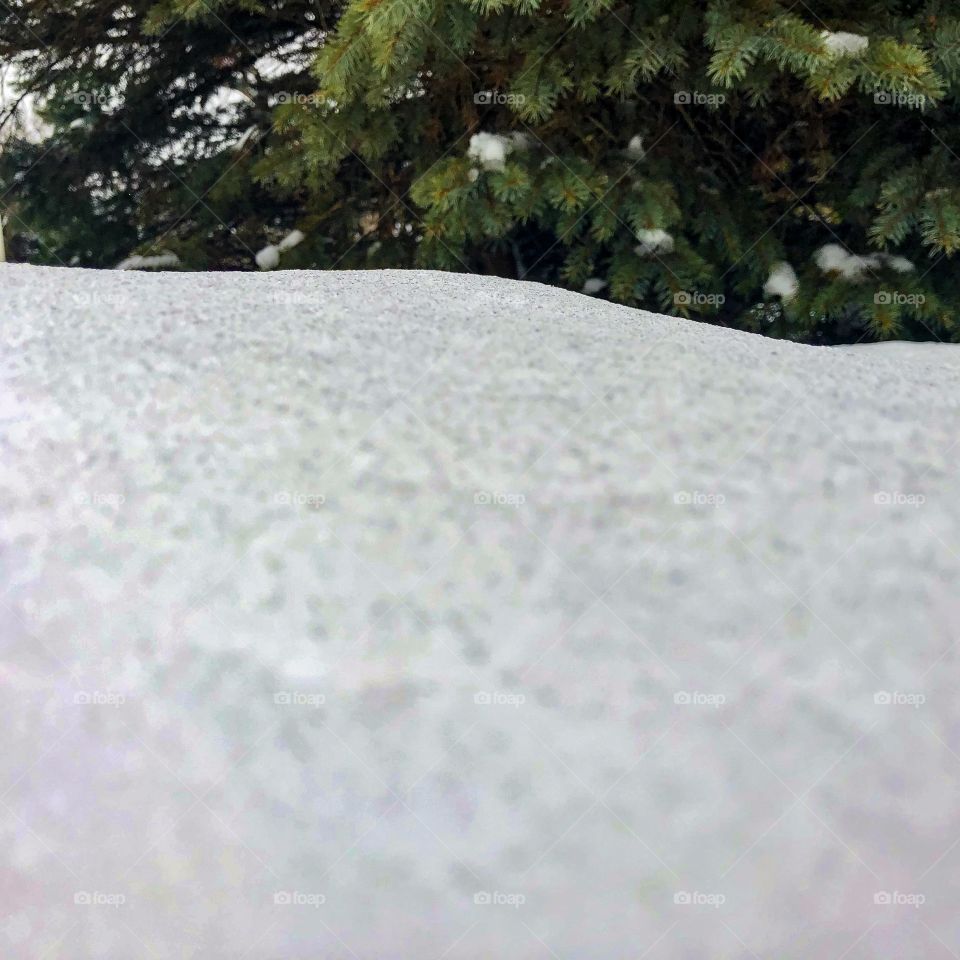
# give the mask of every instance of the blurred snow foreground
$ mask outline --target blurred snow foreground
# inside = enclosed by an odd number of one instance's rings
[[[434,273],[135,274],[2,266],[2,598],[0,603],[2,947],[5,958],[275,960],[418,958],[948,958],[960,942],[960,751],[957,437],[959,368],[936,351],[906,356],[813,349],[635,311],[544,286]]]

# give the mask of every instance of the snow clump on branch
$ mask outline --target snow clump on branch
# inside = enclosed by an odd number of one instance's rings
[[[277,245],[269,244],[258,252],[255,256],[256,265],[262,270],[272,270],[279,266],[280,254],[289,250],[301,243],[305,238],[304,232],[294,229]]]
[[[506,159],[510,152],[528,150],[532,145],[532,140],[527,134],[516,132],[504,135],[484,132],[480,132],[471,136],[467,154],[468,158],[474,160],[485,170],[503,171]]]
[[[779,296],[785,301],[793,299],[797,294],[799,287],[798,279],[795,271],[789,263],[782,261],[775,264],[763,289],[766,296]]]
[[[824,29],[821,34],[828,53],[832,56],[843,57],[861,54],[869,47],[869,37],[847,32],[832,32]]]
[[[116,269],[121,270],[144,269],[153,269],[177,266],[180,262],[179,257],[174,253],[167,251],[157,255],[149,256],[133,255],[125,259],[118,264]]]
[[[663,229],[646,229],[638,231],[637,238],[641,243],[635,248],[638,255],[645,256],[670,253],[674,250],[675,242],[673,237]]]
[[[817,265],[823,273],[836,273],[846,280],[858,282],[864,279],[867,272],[888,267],[899,273],[908,273],[915,269],[914,265],[904,257],[881,253],[875,253],[867,255],[858,255],[852,254],[839,244],[831,243],[818,249],[814,257]]]

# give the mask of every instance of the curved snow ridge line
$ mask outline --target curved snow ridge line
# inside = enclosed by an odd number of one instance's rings
[[[920,957],[955,941],[960,772],[956,758],[960,545],[955,371],[779,342],[620,307],[544,286],[487,278],[397,272],[137,275],[8,266],[0,269],[0,581],[0,726],[5,730],[0,856],[6,887],[3,957],[81,960],[144,955],[261,960],[403,956],[583,960],[648,952],[660,960],[756,956],[888,958],[892,942]]]
[[[892,343],[833,348],[805,345],[623,306],[563,289],[527,281],[436,271],[373,270],[369,271],[282,271],[274,273],[128,273],[9,264],[0,278],[10,298],[20,290],[30,303],[39,276],[51,278],[43,299],[32,303],[35,319],[79,304],[97,308],[106,317],[131,309],[127,293],[137,286],[145,291],[183,289],[195,295],[199,289],[210,306],[222,298],[225,310],[287,310],[306,325],[339,308],[355,315],[358,305],[379,306],[385,323],[425,310],[432,313],[439,305],[433,294],[446,299],[450,307],[449,322],[477,334],[490,327],[484,317],[502,322],[504,313],[519,327],[545,321],[575,329],[603,324],[608,334],[617,334],[620,349],[641,348],[635,359],[640,369],[644,362],[642,349],[653,342],[714,356],[719,364],[735,353],[735,363],[777,374],[788,364],[791,375],[824,382],[845,394],[875,396],[885,383],[889,396],[894,382],[920,376],[929,384],[932,376],[944,384],[929,400],[938,407],[960,405],[955,345]],[[136,310],[152,311],[155,298],[146,293]],[[236,290],[249,291],[250,300],[237,301]],[[187,323],[191,315],[186,300],[182,312]],[[517,349],[523,349],[524,341],[518,338]]]
[[[884,341],[872,343],[861,343],[837,346],[836,349],[856,355],[867,356],[872,360],[881,359],[897,362],[904,361],[921,363],[929,365],[952,364],[960,363],[960,344],[931,341],[926,342]]]
[[[394,297],[400,291],[416,293],[431,289],[439,290],[458,299],[464,296],[494,302],[520,294],[524,307],[538,314],[549,314],[557,302],[568,304],[573,315],[562,319],[594,320],[599,317],[646,322],[641,331],[648,328],[651,320],[659,322],[668,332],[681,334],[697,342],[704,338],[739,339],[772,351],[821,349],[696,321],[628,307],[560,288],[534,282],[440,271],[416,270],[325,271],[303,270],[286,270],[264,275],[251,272],[210,273],[169,272],[109,274],[105,271],[76,268],[42,267],[20,264],[6,264],[4,282],[15,290],[18,286],[28,294],[40,275],[45,274],[56,284],[46,295],[71,298],[73,288],[126,290],[135,285],[164,287],[183,286],[196,291],[198,283],[207,296],[229,296],[240,286],[262,290],[266,296],[266,305],[272,305],[270,294],[285,293],[293,301],[298,295],[305,310],[321,311],[326,304],[321,298],[324,293],[338,300],[352,291],[376,294],[381,284],[388,284]],[[397,308],[403,310],[406,302],[401,298],[396,301]],[[521,312],[516,318],[521,323],[526,316]]]

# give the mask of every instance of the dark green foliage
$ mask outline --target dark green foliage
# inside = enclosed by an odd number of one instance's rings
[[[827,341],[890,337],[959,339],[960,280],[951,259],[960,247],[960,134],[956,96],[960,75],[960,17],[947,2],[832,3],[811,8],[772,1],[691,3],[672,0],[352,0],[327,9],[307,0],[176,0],[117,8],[100,0],[79,1],[77,20],[50,34],[49,0],[28,0],[19,20],[0,13],[0,55],[16,56],[32,85],[42,92],[52,139],[36,145],[14,140],[0,165],[0,176],[12,186],[21,244],[34,237],[36,259],[110,265],[131,251],[175,250],[188,267],[253,267],[252,252],[297,226],[309,239],[283,258],[283,267],[422,267],[496,273],[580,288],[593,277],[613,300],[797,339]],[[283,76],[264,77],[253,66],[298,40],[309,55]],[[200,106],[219,86],[245,91],[248,98],[225,120]],[[828,243],[864,258],[857,269],[829,270],[817,264],[817,251]],[[778,263],[790,263],[799,283],[792,298],[763,291]],[[478,132],[505,137],[503,163],[468,154]],[[67,98],[76,88],[108,92],[104,104],[77,104]],[[254,123],[258,132],[239,152],[231,146]],[[112,58],[93,58],[94,45],[111,49]]]
[[[333,22],[332,10],[310,0],[291,0],[272,10],[250,2],[219,3],[142,0],[121,4],[99,0],[83,0],[69,7],[54,0],[30,0],[11,6],[0,4],[0,60],[14,62],[23,84],[41,98],[40,116],[49,126],[49,136],[38,143],[16,134],[7,139],[0,162],[0,188],[13,247],[37,262],[111,266],[134,250],[174,249],[187,264],[200,268],[247,267],[265,236],[303,213],[303,198],[274,192],[256,182],[252,172],[259,154],[252,136],[244,150],[231,148],[251,125],[269,134],[277,92],[313,90],[307,66],[317,39]],[[256,62],[307,35],[315,38],[299,71],[274,81],[258,72]],[[235,92],[236,106],[212,110],[206,105],[226,88]]]

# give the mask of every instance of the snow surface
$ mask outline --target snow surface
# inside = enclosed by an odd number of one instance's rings
[[[0,512],[2,528],[0,851],[0,956],[50,960],[274,960],[716,958],[949,958],[960,941],[960,711],[957,645],[960,506],[956,477],[960,371],[953,363],[799,346],[649,314],[538,285],[437,273],[141,274],[0,265],[3,353],[0,362]]]
[[[838,345],[836,349],[879,355],[894,356],[901,360],[922,361],[937,367],[960,362],[960,344],[955,343],[892,341],[881,341],[842,345]]]

